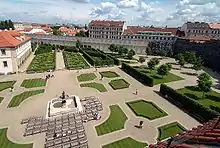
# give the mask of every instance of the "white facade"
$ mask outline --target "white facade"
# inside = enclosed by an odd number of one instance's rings
[[[0,74],[17,73],[18,71],[18,69],[29,55],[30,54],[32,49],[31,48],[31,42],[30,40],[28,41],[23,43],[15,47],[6,48],[2,47],[0,47]]]

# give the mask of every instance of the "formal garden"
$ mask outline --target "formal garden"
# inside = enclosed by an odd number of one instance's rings
[[[143,148],[147,146],[147,144],[145,143],[139,142],[135,140],[130,137],[129,137],[122,139],[108,144],[101,147],[104,148]]]
[[[0,82],[0,91],[2,91],[9,88],[12,88],[16,82],[17,81],[7,81],[3,82]]]
[[[93,73],[84,73],[86,74],[81,74],[78,76],[77,77],[78,81],[80,82],[87,81],[91,81],[95,79],[96,78],[98,77]]]
[[[167,113],[165,112],[161,109],[155,104],[153,102],[149,102],[144,100],[138,100],[129,102],[126,103],[136,116],[138,116],[146,118],[150,120],[152,120],[166,116],[167,116]]]
[[[183,133],[186,129],[180,124],[178,122],[175,122],[171,123],[158,127],[158,130],[159,134],[157,139],[160,141],[175,135]]]
[[[110,115],[107,120],[103,122],[103,123],[95,127],[96,129],[97,135],[99,136],[110,133],[116,131],[123,129],[124,129],[124,125],[127,119],[128,119],[124,112],[121,109],[118,105],[111,105],[110,107],[109,105],[110,111]]]
[[[13,97],[8,105],[8,108],[15,107],[19,106],[21,103],[30,97],[38,94],[44,93],[44,89],[40,89],[38,90],[26,91]]]
[[[110,86],[115,90],[123,89],[128,88],[129,88],[130,84],[126,81],[123,79],[114,79],[116,80],[111,80],[109,83]]]
[[[37,87],[41,87],[46,86],[46,84],[47,80],[45,79],[40,78],[37,78],[33,79],[27,79],[23,80],[22,85],[21,83],[21,87],[30,88]]]
[[[8,141],[7,134],[7,128],[3,128],[5,129],[0,129],[0,144],[1,148],[32,148],[33,146],[33,144],[19,144],[12,142],[9,140]]]
[[[27,70],[28,73],[43,72],[48,71],[55,70],[56,63],[55,58],[55,52],[46,52],[48,53],[43,53],[35,55],[34,59],[32,61],[29,66]]]
[[[94,82],[90,82],[92,83],[84,83],[80,84],[80,87],[86,87],[93,88],[99,91],[100,92],[106,92],[107,90],[104,86],[103,84]]]
[[[84,59],[80,53],[70,52],[65,51],[64,50],[63,55],[65,66],[68,69],[83,69],[88,68],[90,67],[86,61]]]

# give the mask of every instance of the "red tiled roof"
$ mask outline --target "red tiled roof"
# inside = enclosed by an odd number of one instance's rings
[[[169,148],[207,148],[207,146],[211,147],[211,145],[218,143],[220,147],[220,117],[218,117],[204,124],[192,129],[187,131],[182,134],[175,136],[174,136],[172,141],[169,145],[169,139],[168,141],[160,142],[154,145],[150,144],[149,148],[167,148],[169,146]]]
[[[17,46],[22,43],[30,39],[30,37],[25,36],[22,34],[16,31],[1,31],[0,34],[0,47],[13,47]],[[22,39],[22,40],[17,39],[18,37]]]
[[[220,29],[220,24],[209,24],[209,27],[213,29]]]
[[[127,34],[137,34],[135,33],[143,31],[154,32],[169,32],[173,34],[174,35],[176,35],[176,33],[178,29],[179,28],[157,28],[151,27],[153,28],[149,27],[145,27],[133,26],[128,26],[124,33]]]
[[[125,23],[125,21],[114,21],[100,20],[93,20],[89,23],[94,26],[94,25],[97,26],[95,25],[101,26],[99,25],[103,26],[101,25],[107,26],[105,25],[112,26],[123,26]]]

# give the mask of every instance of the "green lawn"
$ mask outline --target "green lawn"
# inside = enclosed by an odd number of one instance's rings
[[[198,87],[194,86],[190,86],[180,89],[177,90],[178,92],[193,99],[204,106],[208,108],[216,111],[220,113],[220,93],[213,91],[213,90],[209,92],[204,95],[204,98],[202,98],[203,94],[204,93],[200,91]]]
[[[44,89],[40,89],[40,90],[27,91],[13,97],[10,102],[8,106],[10,109],[10,107],[14,107],[18,106],[25,100],[32,96],[42,93],[44,93]]]
[[[0,97],[0,103],[3,101],[4,97]]]
[[[184,78],[178,76],[171,73],[168,73],[168,75],[161,77],[161,76],[157,74],[157,70],[152,70],[145,68],[139,67],[135,67],[135,69],[136,69],[150,77],[153,78],[153,85],[155,85],[165,83],[171,82],[173,81],[184,80]]]
[[[142,143],[135,140],[129,137],[122,139],[111,143],[106,145],[102,146],[102,148],[143,148],[147,146],[147,145],[146,143]]]
[[[103,84],[92,82],[93,83],[88,83],[80,84],[80,87],[89,87],[97,89],[99,92],[106,92],[107,91]]]
[[[173,123],[168,124],[158,127],[159,135],[157,139],[160,141],[162,140],[170,137],[181,133],[185,131],[186,130],[182,125],[177,122],[173,122]]]
[[[78,69],[89,68],[89,65],[88,64],[79,53],[69,52],[63,52],[63,55],[66,68],[71,69]]]
[[[56,69],[55,68],[55,64],[56,66],[55,61],[55,52],[46,52],[48,53],[44,53],[35,55],[34,59],[32,61],[29,66],[27,70],[29,72],[42,72],[52,70]]]
[[[119,77],[119,76],[116,72],[110,71],[102,71],[104,72],[100,72],[100,75],[104,77],[111,78]]]
[[[6,89],[11,88],[13,86],[15,86],[13,85],[17,82],[15,81],[6,81],[4,82],[0,82],[0,91],[2,91]]]
[[[155,104],[151,102],[148,102],[144,100],[135,100],[137,101],[128,102],[126,103],[134,113],[138,116],[144,117],[150,120],[151,120],[162,117],[167,116],[167,113],[165,112],[161,109]]]
[[[111,80],[109,83],[110,86],[115,90],[120,89],[129,88],[130,84],[126,81],[123,79],[117,79],[115,80]]]
[[[108,119],[103,123],[95,127],[97,132],[98,136],[102,135],[116,131],[123,129],[124,129],[124,125],[127,119],[128,119],[124,112],[121,109],[118,105],[111,105],[110,108],[110,115]]]
[[[42,87],[46,85],[46,80],[41,78],[38,78],[34,79],[27,79],[22,82],[21,87],[29,88],[38,87]]]
[[[88,81],[94,80],[96,77],[97,76],[93,73],[85,73],[87,74],[82,74],[78,76],[77,77],[77,78],[79,82]]]
[[[32,148],[33,146],[33,144],[17,144],[12,142],[8,140],[7,135],[7,128],[3,128],[5,129],[0,129],[0,147],[3,148]]]

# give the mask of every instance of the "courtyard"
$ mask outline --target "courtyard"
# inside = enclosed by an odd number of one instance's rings
[[[0,135],[0,145],[4,143],[10,148],[24,147],[31,148],[33,143],[33,148],[43,148],[45,137],[44,133],[36,135],[24,137],[24,125],[20,124],[22,119],[34,116],[45,116],[47,108],[47,102],[56,97],[63,91],[70,95],[77,95],[81,98],[92,96],[97,96],[103,105],[103,111],[100,111],[101,119],[84,124],[85,132],[88,139],[89,148],[106,148],[135,147],[143,147],[149,144],[158,142],[156,140],[162,140],[174,135],[182,132],[186,129],[190,129],[200,124],[197,121],[167,101],[157,93],[159,90],[159,86],[149,87],[145,86],[132,77],[127,74],[117,67],[108,67],[106,68],[92,68],[79,70],[65,70],[53,72],[54,77],[44,81],[46,75],[51,74],[49,72],[30,74],[23,73],[14,75],[0,77],[1,82],[7,82],[2,84],[0,95],[1,96],[0,111],[5,116],[1,116],[0,123],[1,128]],[[186,75],[180,72],[188,69],[177,70],[173,69],[171,73],[185,79],[184,80],[171,82],[167,81],[168,85],[176,89],[180,89],[186,86],[196,85],[196,81],[195,76]],[[143,128],[139,130],[136,126],[140,121],[144,122]],[[14,89],[12,93],[9,89],[12,85]],[[137,90],[138,94],[133,93]],[[7,131],[7,137],[5,136]]]

